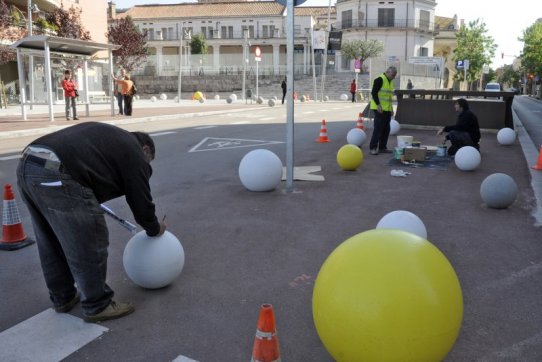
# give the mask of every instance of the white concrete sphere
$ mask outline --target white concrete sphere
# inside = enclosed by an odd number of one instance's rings
[[[300,102],[305,102],[307,99],[305,95],[302,95],[300,98]]]
[[[269,99],[268,104],[270,107],[274,107],[275,105],[275,100],[273,99]]]
[[[472,171],[476,169],[480,165],[481,161],[481,156],[478,150],[471,146],[463,146],[456,152],[454,160],[456,165],[460,170],[465,171]]]
[[[140,99],[140,96],[139,95],[135,95],[133,98],[133,99],[138,100]]]
[[[175,95],[174,102],[179,103],[179,98],[180,97],[176,96]]]
[[[275,189],[281,182],[283,170],[282,162],[276,154],[271,151],[264,149],[256,149],[246,154],[241,161],[239,167],[239,176],[242,183],[249,191],[270,191]]]
[[[510,145],[514,143],[516,139],[516,133],[513,129],[509,128],[503,128],[498,131],[497,136],[497,140],[500,145]]]
[[[231,94],[230,96],[232,99],[232,101],[236,101],[237,99],[237,98],[236,94]]]
[[[259,96],[256,101],[258,105],[259,104],[263,104],[264,100],[265,99],[261,96]]]
[[[502,209],[506,208],[512,204],[516,200],[518,193],[518,187],[513,178],[506,174],[502,173],[495,173],[485,178],[480,187],[480,194],[482,199],[487,206],[491,208]]]
[[[216,94],[214,97],[215,100],[220,100],[220,95]]]
[[[168,97],[167,96],[165,93],[161,93],[163,94],[160,94],[160,99],[163,100],[167,100]]]
[[[156,96],[153,96],[150,98],[151,102],[156,102],[157,100]]]
[[[167,231],[162,235],[158,237],[148,237],[145,231],[140,231],[129,240],[124,250],[123,257],[123,262],[124,268],[129,278],[136,284],[144,288],[153,289],[161,288],[166,286],[173,282],[180,274],[184,266],[185,257],[184,250],[179,240],[171,233]]]
[[[366,141],[367,137],[366,133],[362,130],[358,128],[355,128],[350,130],[347,134],[347,143],[350,144],[360,147],[362,146],[365,141]]]
[[[325,102],[329,101],[329,96],[325,95],[327,96],[324,96],[324,101],[327,101]]]
[[[398,229],[412,233],[421,237],[424,239],[427,239],[427,231],[425,226],[421,219],[418,216],[411,212],[403,210],[397,210],[389,213],[382,217],[375,228]]]
[[[278,100],[277,96],[273,96],[273,100],[277,101]]]
[[[346,94],[341,94],[340,96],[340,100],[343,101],[347,101],[348,99],[348,95]]]
[[[205,102],[205,98],[201,97],[200,99],[199,97],[199,103],[204,103]]]
[[[394,119],[391,119],[390,124],[390,135],[397,135],[399,132],[401,127],[400,126],[399,122]]]
[[[226,100],[227,103],[229,104],[233,103],[233,99],[230,95]]]

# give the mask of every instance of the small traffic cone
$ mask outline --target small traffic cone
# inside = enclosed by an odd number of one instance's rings
[[[2,239],[0,241],[0,250],[8,250],[8,251],[20,249],[34,243],[34,241],[27,238],[24,232],[15,200],[11,185],[6,184],[4,188],[3,213]]]
[[[362,113],[360,112],[358,116],[358,118],[356,128],[363,130],[364,130],[363,119]]]
[[[252,354],[251,362],[281,362],[277,334],[276,336],[275,319],[272,304],[263,304],[260,309],[259,316]]]
[[[316,142],[322,143],[329,142],[329,140],[327,134],[327,130],[325,118],[322,122],[320,131],[319,138],[316,139]]]
[[[542,170],[542,146],[541,146],[537,163],[536,165],[532,166],[532,169],[538,170]]]

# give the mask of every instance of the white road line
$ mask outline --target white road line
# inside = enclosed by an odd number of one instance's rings
[[[171,362],[197,362],[197,361],[184,356],[180,355]]]
[[[481,290],[485,290],[498,289],[507,287],[512,286],[523,279],[530,277],[542,271],[542,263],[538,263],[530,266],[501,279],[493,281],[477,288],[477,289]]]
[[[208,126],[204,126],[194,127],[194,129],[201,129],[214,128],[218,126],[213,125],[206,125]]]
[[[178,133],[174,131],[165,131],[163,132],[159,132],[150,134],[150,136],[157,137],[155,136],[160,136],[165,135]]]
[[[0,361],[60,361],[108,331],[108,329],[97,324],[87,323],[81,319],[69,314],[58,314],[50,308],[0,333]]]
[[[497,356],[501,360],[513,360],[517,361],[522,360],[522,355],[524,350],[530,347],[535,347],[542,346],[542,332],[531,337],[514,344],[499,351],[493,352],[491,356],[486,358],[483,358],[482,361],[495,361]]]
[[[0,161],[4,161],[14,159],[20,158],[22,156],[19,154],[16,155],[0,157]]]
[[[259,119],[261,121],[273,120],[277,118],[275,117],[264,117]]]
[[[233,122],[229,124],[235,125],[244,124],[248,124],[252,122],[249,121],[236,121],[238,122]]]

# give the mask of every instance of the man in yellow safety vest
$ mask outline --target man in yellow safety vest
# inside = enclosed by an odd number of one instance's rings
[[[371,95],[370,108],[374,114],[374,126],[372,136],[370,142],[370,154],[375,155],[379,153],[391,153],[392,151],[387,149],[387,143],[390,131],[390,125],[391,119],[394,114],[392,100],[394,92],[394,87],[393,80],[397,74],[397,68],[391,65],[388,69],[373,81]]]

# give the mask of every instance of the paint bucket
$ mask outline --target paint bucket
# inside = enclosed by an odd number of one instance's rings
[[[413,136],[399,135],[397,137],[397,147],[401,148],[405,148],[409,146],[411,146],[413,140]]]
[[[395,147],[394,152],[394,159],[399,160],[400,160],[402,155],[403,155],[403,148],[397,147]]]
[[[445,145],[438,145],[437,148],[436,155],[440,157],[443,157],[447,155],[447,146]]]
[[[421,142],[419,141],[413,141],[412,143],[412,147],[420,148],[421,146]]]

